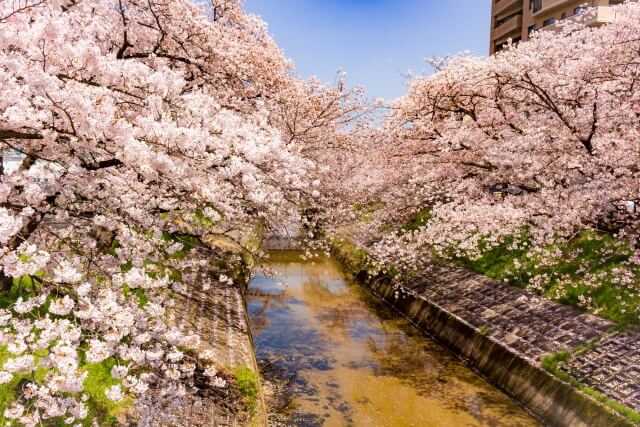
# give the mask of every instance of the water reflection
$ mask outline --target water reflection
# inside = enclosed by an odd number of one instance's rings
[[[249,288],[249,308],[257,353],[266,378],[278,384],[271,424],[307,426],[536,426],[537,422],[506,396],[483,380],[434,342],[426,338],[404,319],[365,292],[362,287],[348,283],[333,260],[323,257],[308,261],[301,260],[297,252],[277,251],[272,254],[270,267],[277,272],[271,276],[258,271]]]

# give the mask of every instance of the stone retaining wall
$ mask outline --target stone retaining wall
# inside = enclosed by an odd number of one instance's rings
[[[582,348],[582,354],[559,368],[606,396],[625,404],[635,411],[639,410],[640,380],[638,359],[640,355],[640,337],[633,333],[622,334],[613,330],[614,325],[609,321],[527,293],[525,291],[453,266],[436,266],[400,286],[393,286],[383,278],[372,278],[364,271],[354,271],[358,278],[373,292],[414,323],[418,328],[446,346],[488,380],[520,402],[546,424],[562,426],[620,426],[633,425],[629,420],[546,370],[541,363],[542,356],[565,351],[572,353]],[[336,257],[347,263],[354,258],[334,247]]]

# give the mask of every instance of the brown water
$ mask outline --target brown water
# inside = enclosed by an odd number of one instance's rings
[[[347,280],[334,260],[322,256],[311,261],[303,261],[297,252],[274,251],[270,260],[274,275],[259,271],[250,283],[248,302],[257,354],[265,378],[277,385],[270,418],[270,425],[315,426],[457,426],[533,426],[539,424],[519,406],[464,365],[438,344],[423,335],[406,320],[366,292],[362,287]]]

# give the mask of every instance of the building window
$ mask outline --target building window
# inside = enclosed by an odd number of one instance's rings
[[[537,27],[535,24],[528,27],[528,35],[529,35],[534,32],[537,28]]]
[[[561,15],[561,18],[560,19],[562,20],[566,18],[566,14],[564,11]]]
[[[552,17],[543,21],[543,27],[545,27],[556,23],[557,21],[557,19],[553,17]]]
[[[530,0],[530,9],[531,9],[533,13],[535,13],[542,9],[542,0]]]
[[[576,15],[577,15],[583,12],[586,9],[583,7],[578,7],[574,9],[573,14]]]

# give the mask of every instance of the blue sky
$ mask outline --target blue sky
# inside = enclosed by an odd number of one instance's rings
[[[269,30],[287,57],[292,59],[303,78],[315,73],[325,82],[332,82],[339,67],[343,67],[347,73],[347,84],[351,86],[360,84],[365,86],[370,97],[394,98],[403,94],[405,90],[406,74],[408,70],[419,73],[429,69],[424,60],[429,57],[447,55],[467,50],[479,55],[487,55],[489,47],[490,0],[245,0],[245,9],[249,12],[261,16],[269,25]]]

